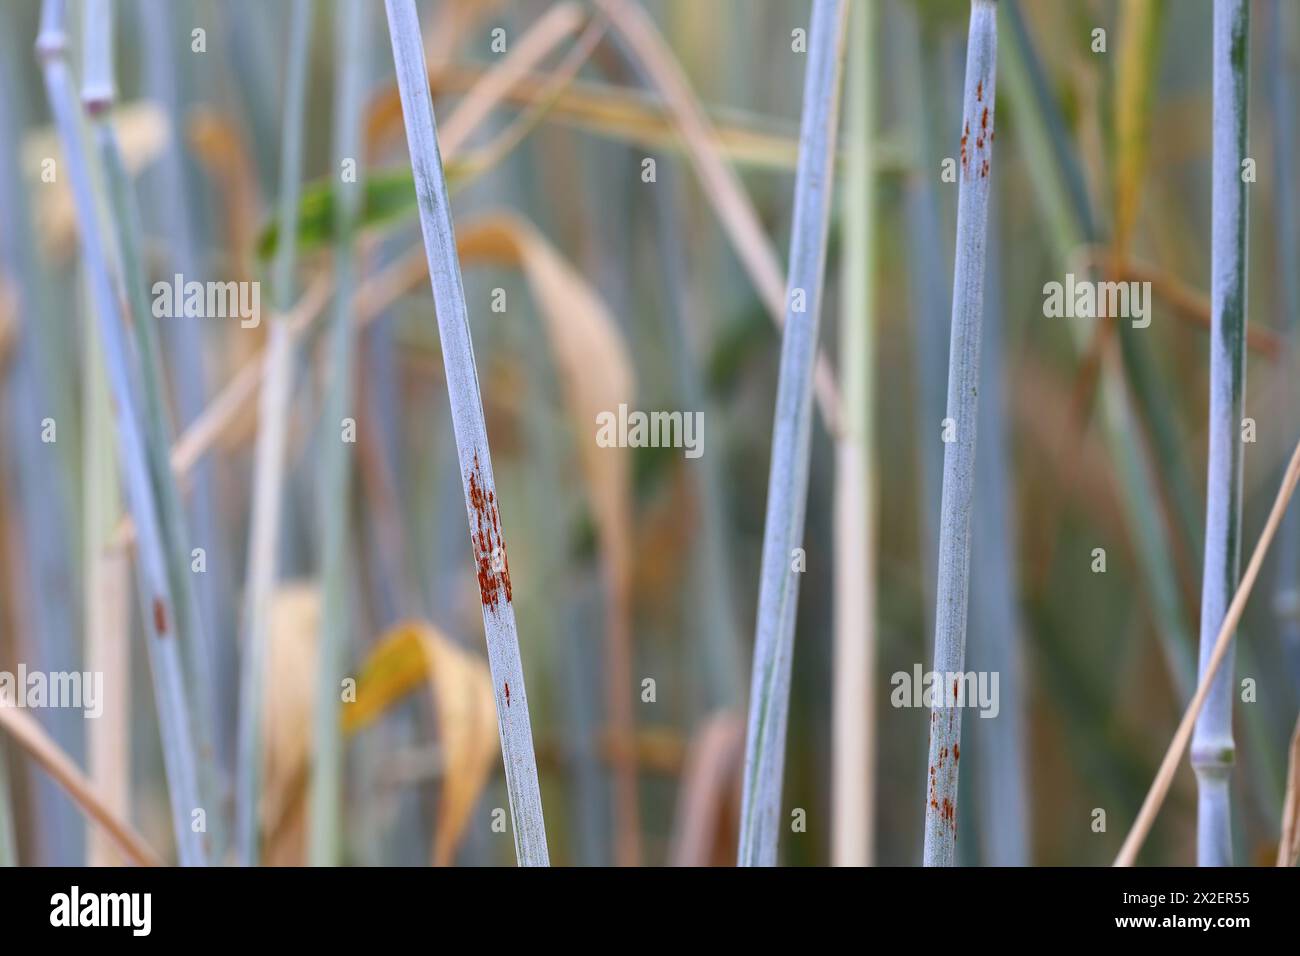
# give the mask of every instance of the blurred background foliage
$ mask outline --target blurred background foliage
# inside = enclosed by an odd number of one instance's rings
[[[431,0],[420,5],[440,133],[548,17],[546,53],[465,132],[447,164],[510,559],[552,863],[608,864],[634,826],[643,862],[732,863],[779,336],[696,174],[675,114],[599,7],[525,0]],[[986,358],[998,372],[1000,407],[982,410],[980,453],[1000,456],[993,483],[980,493],[968,669],[1002,652],[1018,663],[1020,692],[993,721],[969,720],[958,853],[965,863],[1108,864],[1185,706],[1199,600],[1204,489],[1210,210],[1210,0],[1001,2],[997,154]],[[348,658],[366,712],[347,716],[345,860],[356,864],[512,863],[512,841],[493,829],[493,809],[507,806],[490,709],[483,711],[481,626],[438,346],[381,7],[371,4],[362,281],[397,275],[396,291],[367,312],[357,354],[355,480],[345,508],[352,532]],[[875,302],[878,525],[876,859],[910,865],[920,861],[928,710],[890,707],[890,676],[931,658],[936,521],[957,185],[940,176],[957,147],[967,4],[961,0],[875,0],[877,117],[870,153],[878,194]],[[0,10],[4,150],[32,222],[6,214],[0,228],[29,250],[22,301],[13,260],[0,263],[0,362],[5,384],[0,459],[0,669],[87,657],[80,635],[103,609],[85,593],[88,520],[83,494],[92,412],[75,222],[60,183],[41,183],[40,158],[54,154],[33,43],[39,11],[35,0],[13,0]],[[186,241],[202,278],[267,280],[274,226],[288,3],[220,0],[123,0],[118,15],[119,130],[142,214],[149,279],[170,279]],[[645,4],[707,111],[775,250],[787,249],[804,56],[792,49],[792,31],[809,25],[803,0],[648,0]],[[1294,138],[1278,141],[1278,119],[1293,110],[1300,18],[1286,2],[1255,4],[1252,32],[1248,412],[1259,431],[1246,453],[1245,542],[1253,543],[1298,428],[1288,392],[1296,262],[1278,241],[1295,217]],[[311,716],[321,458],[324,337],[306,320],[296,351],[280,579],[268,676],[263,852],[266,863],[300,861]],[[1294,552],[1283,544],[1241,627],[1237,677],[1256,681],[1257,701],[1239,705],[1234,804],[1240,863],[1270,862],[1276,850],[1289,734],[1300,702]],[[826,864],[834,838],[829,805],[833,445],[819,424],[814,440],[785,787],[785,807],[807,810],[807,831],[782,835],[785,863]],[[245,397],[201,446],[190,505],[204,514],[217,639],[212,671],[222,818],[231,816],[238,649],[257,402]],[[163,319],[161,326],[178,435],[257,359],[272,298],[264,291],[259,329],[219,319]],[[312,29],[298,292],[307,309],[330,273],[333,16],[318,2]],[[140,623],[130,611],[130,721],[107,747],[121,766],[93,774],[164,857],[172,838]],[[84,824],[13,745],[6,758],[18,861],[79,862],[101,851],[56,837]],[[626,449],[592,457],[591,408],[624,395],[632,408],[705,411],[702,459],[671,449]],[[1070,273],[1153,282],[1151,325],[1043,317],[1043,286]],[[1195,833],[1195,794],[1191,772],[1181,773],[1143,861],[1189,863]],[[1007,805],[982,780],[1000,721],[1017,720],[1024,804]],[[833,363],[845,260],[833,226],[822,337]],[[84,767],[91,727],[40,714],[51,736]],[[61,608],[67,649],[43,645],[34,617]],[[1011,812],[1024,834],[1010,860],[989,837]],[[570,78],[565,60],[591,21],[602,34]],[[630,624],[631,667],[610,666],[620,616]],[[613,778],[634,773],[636,807],[618,806]],[[63,574],[45,575],[32,547],[42,539]],[[56,444],[31,440],[46,414],[59,423]],[[632,700],[632,724],[611,719],[618,694]],[[205,30],[206,53],[191,53],[192,29]]]

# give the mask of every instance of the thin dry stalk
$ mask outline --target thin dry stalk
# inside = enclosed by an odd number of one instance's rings
[[[137,832],[117,814],[62,749],[57,746],[30,715],[13,707],[0,707],[0,725],[25,752],[64,788],[89,817],[93,819],[111,839],[126,859],[135,865],[158,866],[162,862]]]
[[[1180,723],[1134,823],[1115,861],[1114,866],[1132,866],[1167,794],[1217,673],[1228,653],[1234,633],[1268,550],[1300,478],[1300,444],[1297,444],[1285,473],[1282,483],[1249,563],[1223,620],[1200,678],[1198,687]]]
[[[875,131],[875,32],[878,12],[872,6],[859,4],[850,15],[850,46],[846,99],[846,169],[843,205],[845,260],[841,326],[840,372],[846,399],[840,436],[836,444],[834,614],[834,656],[832,706],[832,864],[838,866],[870,865],[874,854],[875,673],[876,561],[875,541],[876,503],[873,403],[875,352],[874,314],[876,201],[875,176],[869,144]]]
[[[1298,718],[1292,736],[1290,746],[1286,789],[1283,804],[1283,816],[1278,850],[1277,867],[1294,867],[1300,860],[1300,718]]]

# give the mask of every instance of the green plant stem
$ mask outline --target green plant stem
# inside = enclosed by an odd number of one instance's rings
[[[293,303],[298,204],[301,190],[302,151],[311,14],[309,0],[293,0],[289,23],[290,44],[286,72],[286,90],[283,119],[279,197],[280,237],[272,268],[272,285],[275,308],[268,335],[266,369],[259,398],[258,433],[254,465],[254,489],[249,547],[244,629],[240,667],[240,697],[237,742],[235,848],[240,864],[255,867],[259,857],[259,812],[261,759],[261,718],[270,605],[276,582],[292,372],[293,336],[287,317]]]
[[[319,502],[322,543],[320,572],[322,601],[311,780],[309,860],[314,865],[338,865],[341,856],[343,768],[342,737],[339,716],[340,694],[350,623],[348,562],[351,473],[352,467],[351,439],[345,438],[345,419],[357,428],[354,402],[355,334],[350,302],[357,269],[354,248],[362,187],[362,105],[367,28],[367,6],[359,0],[339,0],[336,9],[336,62],[340,68],[335,113],[334,169],[339,178],[335,208],[337,220],[334,266],[336,282],[334,319],[330,337],[328,363],[330,384],[324,405],[322,479]]]

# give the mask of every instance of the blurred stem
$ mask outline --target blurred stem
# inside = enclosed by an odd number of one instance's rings
[[[108,113],[115,100],[112,54],[112,0],[87,0],[86,70],[82,97],[99,149],[119,267],[138,348],[138,373],[141,381],[145,431],[145,450],[154,491],[160,506],[160,525],[169,558],[168,568],[188,686],[198,760],[200,795],[206,818],[205,825],[215,857],[223,855],[225,827],[223,798],[213,743],[217,714],[209,659],[202,649],[208,646],[198,602],[196,578],[191,569],[190,537],[180,493],[167,456],[173,436],[166,412],[161,350],[146,289],[147,282],[140,253],[140,229],[133,190]]]
[[[189,73],[205,58],[190,53],[191,35],[188,24],[177,34],[177,21],[191,19],[193,3],[174,0],[140,0],[142,52],[139,62],[144,92],[164,108],[174,140],[172,147],[164,150],[151,174],[146,210],[153,212],[151,227],[158,229],[164,238],[169,278],[178,272],[188,281],[210,280],[201,233],[202,183],[191,171],[190,151],[186,149]],[[218,463],[213,456],[196,461],[189,486],[185,521],[190,535],[187,548],[202,547],[206,569],[192,581],[202,627],[197,636],[200,642],[186,660],[190,682],[202,681],[214,711],[208,721],[224,808],[227,782],[233,758],[233,722],[222,718],[236,706],[234,688],[236,619],[226,529],[219,516]],[[159,338],[159,350],[166,362],[175,403],[175,424],[184,430],[204,411],[208,395],[204,319],[180,314],[168,321]],[[213,832],[216,848],[224,853],[222,834]]]
[[[112,813],[125,820],[130,816],[131,617],[129,604],[130,570],[126,550],[115,545],[111,539],[121,511],[120,490],[112,441],[111,395],[104,373],[103,349],[93,323],[83,332],[85,382],[83,389],[84,420],[83,483],[85,533],[84,562],[86,605],[95,611],[85,619],[86,668],[90,673],[104,675],[100,717],[88,723],[87,772],[92,785]],[[114,841],[91,821],[87,833],[87,864],[91,866],[121,865],[122,859]]]
[[[265,371],[260,394],[246,593],[244,638],[242,645],[237,749],[236,850],[241,865],[258,865],[261,750],[261,722],[268,621],[271,600],[276,584],[292,372],[293,335],[288,316],[293,303],[298,206],[301,187],[303,136],[311,12],[309,0],[294,0],[290,15],[285,107],[283,117],[278,217],[280,236],[272,268],[274,307],[266,348]]]
[[[1175,577],[1175,548],[1165,521],[1154,464],[1139,437],[1127,424],[1134,418],[1131,399],[1111,350],[1103,352],[1100,389],[1101,421],[1106,442],[1117,467],[1128,525],[1144,580],[1144,587],[1172,683],[1181,700],[1186,700],[1193,687],[1190,626],[1186,621]],[[1003,0],[1000,4],[1011,28],[1003,59],[1003,86],[1015,120],[1013,128],[1027,162],[1031,187],[1050,229],[1057,262],[1068,270],[1076,261],[1080,245],[1094,243],[1098,237],[1083,179],[1051,90],[1031,42],[1015,0]],[[1088,329],[1080,323],[1068,324],[1077,353],[1084,354],[1088,347]],[[1124,346],[1140,344],[1122,332]]]
[[[916,11],[906,10],[903,18],[908,81],[900,85],[901,106],[919,119],[915,150],[917,172],[907,178],[904,186],[907,223],[907,267],[910,304],[913,312],[916,423],[920,442],[920,522],[923,619],[927,628],[933,630],[934,584],[937,579],[936,554],[941,493],[942,453],[939,424],[943,420],[948,359],[949,304],[944,297],[944,284],[951,281],[950,263],[941,243],[942,221],[939,196],[933,175],[943,155],[936,143],[950,134],[948,111],[943,97],[936,97],[933,91],[940,73],[936,29],[919,23]]]
[[[1297,433],[1300,419],[1296,412],[1297,391],[1290,376],[1294,374],[1300,325],[1300,244],[1295,181],[1291,175],[1278,175],[1273,179],[1276,240],[1274,271],[1278,281],[1279,329],[1284,343],[1280,367],[1285,370],[1284,397],[1280,407],[1288,410],[1282,422],[1280,445],[1287,446]],[[1271,62],[1269,73],[1271,85],[1270,105],[1273,124],[1274,169],[1289,170],[1295,156],[1295,88],[1298,22],[1295,3],[1272,0],[1269,36]],[[1293,700],[1300,696],[1300,508],[1288,509],[1282,526],[1275,569],[1273,608],[1278,635],[1290,672]]]
[[[876,176],[868,146],[876,132],[877,6],[857,4],[851,14],[846,88],[843,293],[840,321],[840,377],[843,388],[842,428],[836,443],[833,702],[832,749],[832,864],[840,866],[866,866],[873,861],[875,716],[876,600],[876,489],[873,392],[875,368],[875,234],[877,226]]]
[[[67,43],[63,0],[45,0],[37,46],[49,102],[64,150],[65,170],[70,180],[85,259],[92,285],[116,414],[122,466],[137,531],[138,577],[150,659],[178,853],[182,865],[204,864],[207,855],[201,835],[191,827],[192,813],[202,807],[198,794],[196,758],[175,624],[176,619],[161,521],[132,384],[129,343],[119,296],[120,281],[104,244],[106,234],[95,192],[93,154],[84,138],[72,78],[65,60]]]
[[[1160,62],[1160,48],[1165,8],[1164,0],[1128,0],[1121,9],[1122,14],[1115,114],[1116,139],[1115,210],[1115,251],[1121,261],[1127,258],[1134,225],[1139,215],[1148,148],[1151,108],[1154,97],[1155,80]]]
[[[691,470],[695,476],[702,528],[699,555],[692,574],[703,610],[705,628],[701,640],[706,689],[703,713],[712,714],[719,710],[738,711],[742,707],[744,652],[736,616],[725,499],[722,488],[722,464],[718,454],[702,456]],[[687,326],[686,319],[691,312],[687,269],[683,254],[685,230],[677,205],[681,195],[676,174],[661,154],[658,158],[658,185],[653,202],[655,217],[655,237],[668,303],[666,326],[677,384],[688,409],[703,409],[706,421],[720,421],[722,413],[707,393],[701,373],[703,316],[697,315],[694,329]],[[622,33],[614,32],[612,46],[643,87],[654,90],[654,79]]]
[[[1030,862],[1030,830],[1032,806],[1028,790],[1025,722],[1026,702],[1017,571],[1015,504],[1017,498],[1004,390],[1006,330],[1002,277],[1001,213],[995,198],[1005,187],[998,185],[990,204],[989,251],[985,297],[986,308],[980,374],[979,432],[982,449],[976,460],[972,555],[972,597],[969,658],[972,671],[1000,674],[1000,709],[995,717],[971,721],[971,753],[978,755],[972,765],[981,865],[994,866],[1027,866]]]
[[[10,374],[4,390],[16,488],[13,501],[25,559],[24,585],[30,593],[25,621],[31,667],[52,671],[78,670],[81,662],[75,640],[80,628],[81,597],[74,555],[78,547],[77,507],[72,491],[79,462],[70,450],[80,448],[75,408],[76,364],[61,358],[74,334],[67,323],[48,321],[48,291],[33,235],[27,192],[29,186],[20,161],[27,98],[20,59],[13,56],[15,6],[0,3],[0,224],[0,265],[15,303],[14,350]],[[81,827],[76,806],[47,774],[36,774],[35,861],[45,865],[81,865]],[[60,746],[76,759],[82,759],[84,720],[68,709],[46,709],[39,717]],[[47,420],[56,424],[58,442],[42,441]]]
[[[846,37],[847,6],[839,0],[814,0],[803,94],[799,159],[795,187],[789,275],[773,431],[746,746],[738,860],[742,866],[776,866],[793,648],[807,499],[814,378],[839,117],[840,77]]]
[[[631,0],[595,0],[608,15],[617,33],[628,43],[663,96],[688,149],[688,155],[708,201],[712,204],[738,259],[753,282],[760,300],[778,327],[783,322],[790,304],[782,298],[787,289],[773,245],[766,235],[757,212],[734,169],[724,160],[715,128],[694,93],[681,66],[646,10]],[[838,428],[841,397],[827,358],[820,352],[816,360],[815,385],[817,405],[828,433],[834,435]]]
[[[362,118],[369,7],[360,0],[339,0],[336,10],[336,62],[340,67],[334,119],[334,168],[340,179],[336,186],[335,313],[329,341],[329,388],[323,411],[321,482],[318,503],[322,533],[321,566],[322,608],[311,780],[309,859],[313,865],[338,865],[342,833],[343,751],[339,716],[340,688],[351,626],[348,565],[352,456],[345,420],[355,432],[357,416],[354,404],[355,335],[351,299],[357,269],[354,247],[364,183],[362,165]]]
[[[1247,190],[1241,167],[1247,151],[1249,5],[1244,0],[1214,0],[1213,118],[1210,393],[1206,515],[1206,541],[1201,614],[1200,674],[1204,676],[1240,574],[1243,445],[1241,435],[1245,380],[1244,338],[1246,320]],[[1200,866],[1232,865],[1230,779],[1235,756],[1232,721],[1235,684],[1233,645],[1231,639],[1220,671],[1214,679],[1191,741],[1191,762],[1196,774],[1198,791],[1197,859]]]

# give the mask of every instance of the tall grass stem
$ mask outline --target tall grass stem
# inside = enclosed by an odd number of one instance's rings
[[[945,447],[941,505],[933,671],[944,676],[942,694],[931,711],[923,859],[925,866],[952,866],[955,862],[958,778],[962,711],[958,703],[959,681],[947,677],[964,672],[968,601],[971,521],[974,487],[980,351],[983,316],[990,178],[992,174],[997,41],[995,0],[972,0],[961,128],[961,154],[951,331]]]
[[[840,78],[846,38],[847,5],[839,0],[814,0],[805,75],[786,302],[773,431],[744,767],[738,860],[741,866],[776,866],[798,588],[799,556],[803,544],[812,431],[813,387],[839,118]]]
[[[415,0],[385,0],[387,16],[432,288],[475,564],[478,572],[489,663],[493,681],[517,858],[520,865],[549,865],[549,858],[505,547],[470,330],[468,311],[458,262],[448,194],[440,153]]]
[[[1249,3],[1244,0],[1215,0],[1213,11],[1213,95],[1210,378],[1209,439],[1199,674],[1204,677],[1215,649],[1215,640],[1238,582],[1241,545],[1243,444],[1241,435],[1245,384],[1244,344],[1246,320],[1247,188],[1242,169],[1247,153]],[[1235,752],[1232,727],[1234,652],[1230,642],[1219,674],[1211,686],[1192,739],[1191,762],[1197,778],[1197,862],[1203,866],[1224,866],[1232,864],[1230,781]]]
[[[253,471],[253,494],[241,657],[236,769],[235,846],[238,861],[245,866],[256,866],[259,858],[259,830],[262,702],[270,605],[276,582],[292,372],[293,334],[288,316],[293,303],[298,209],[301,187],[303,136],[311,14],[310,0],[294,0],[289,12],[289,38],[281,144],[278,216],[280,233],[272,266],[272,294],[275,307],[268,334],[264,374],[259,395],[258,432]]]

